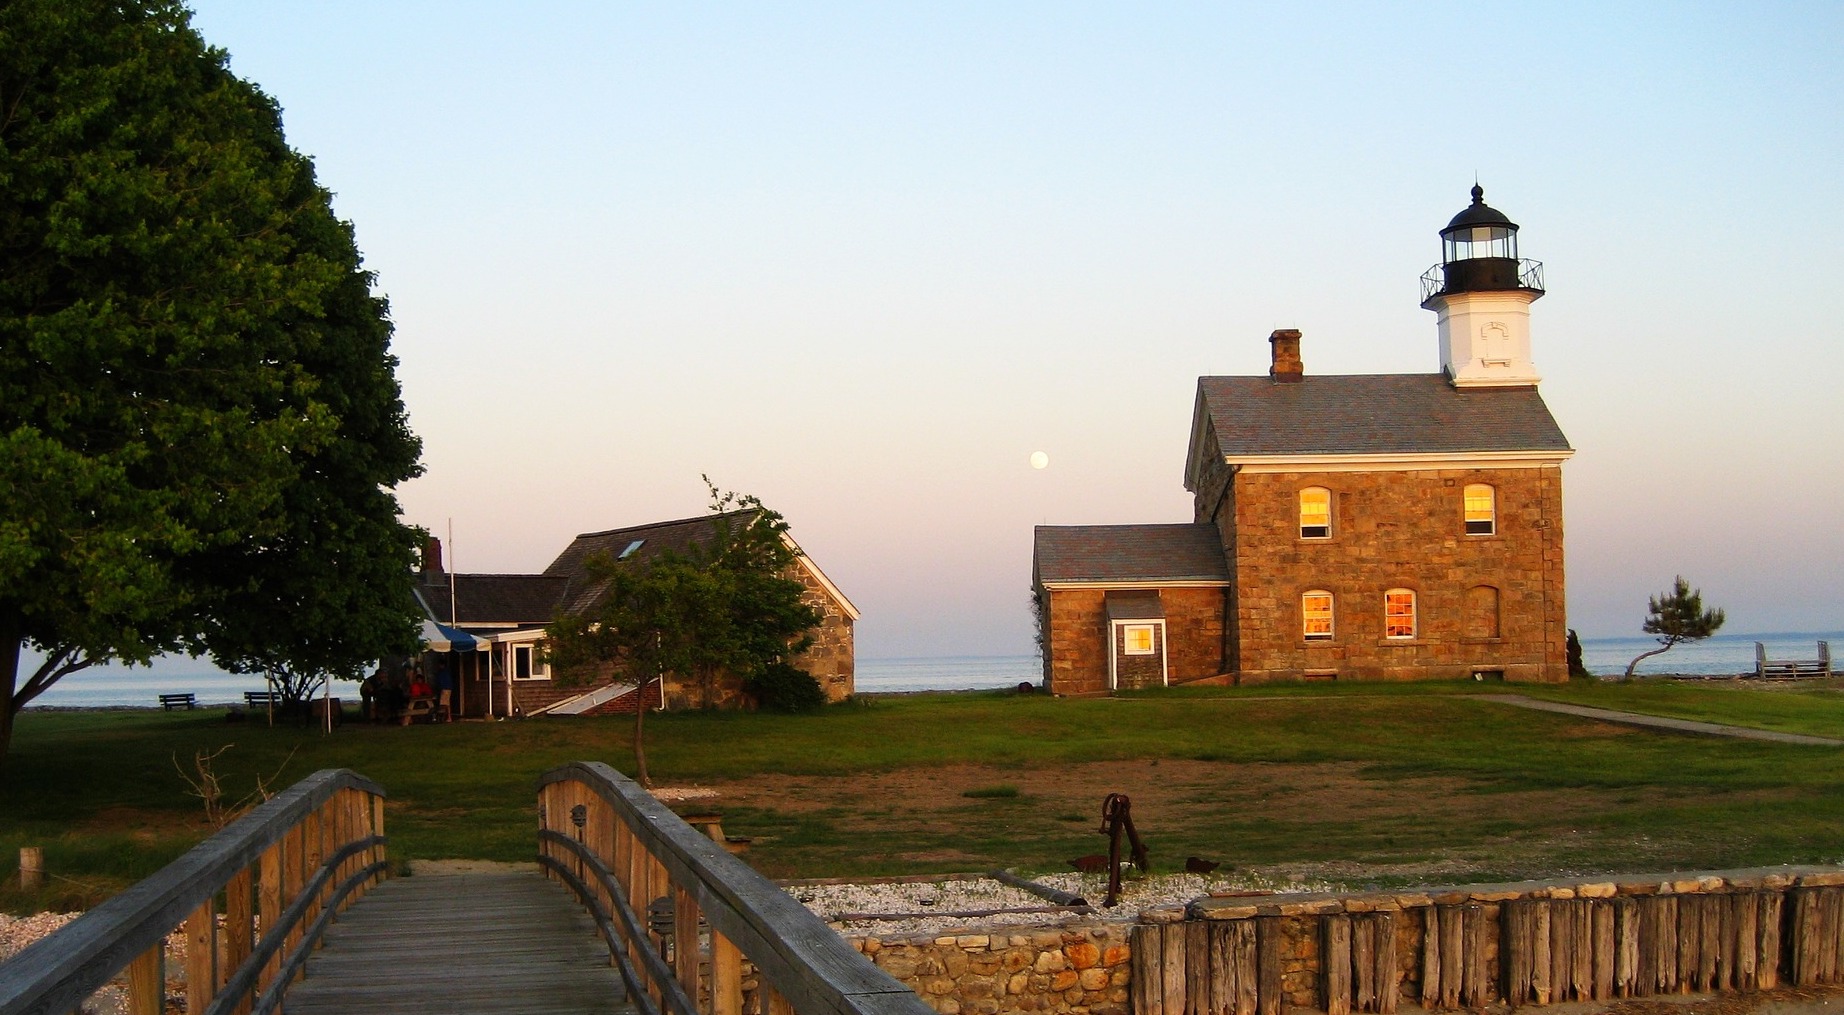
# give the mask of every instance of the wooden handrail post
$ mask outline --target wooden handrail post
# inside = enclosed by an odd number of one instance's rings
[[[674,920],[673,961],[674,973],[687,995],[695,1001],[699,997],[700,955],[698,924],[700,916],[694,894],[674,884],[672,893]]]
[[[261,915],[262,928],[265,933],[276,925],[284,908],[282,867],[284,851],[282,841],[277,841],[265,850],[259,860],[258,887],[258,909]],[[257,993],[267,988],[280,968],[281,957],[279,953],[269,957],[257,982]]]
[[[186,1015],[203,1015],[215,995],[218,984],[215,960],[216,927],[213,901],[209,899],[188,916],[185,925],[187,951],[185,961],[186,981]]]
[[[711,1001],[712,1015],[742,1015],[743,988],[742,983],[742,955],[739,949],[714,928],[711,933],[712,950],[711,969]]]
[[[369,812],[369,827],[373,836],[380,840],[384,838],[385,805],[382,798],[367,793]],[[372,846],[366,854],[368,865],[380,863],[386,859],[385,847],[382,840]],[[371,887],[381,883],[387,872],[381,868],[369,881]]]
[[[227,983],[230,976],[253,952],[254,901],[250,868],[243,868],[225,886],[225,922],[224,947],[214,984],[220,991]],[[237,1015],[246,1015],[250,1007],[250,998],[246,993],[235,1010]]]
[[[128,1015],[163,1015],[165,996],[164,969],[164,941],[154,945],[131,962],[127,970],[126,1004]]]
[[[280,843],[280,876],[282,889],[280,903],[283,908],[293,904],[300,894],[305,881],[303,876],[305,845],[305,829],[298,823],[288,829]],[[289,930],[285,940],[284,951],[291,952],[298,946],[304,929],[298,924]],[[282,909],[278,908],[276,912],[278,917]]]

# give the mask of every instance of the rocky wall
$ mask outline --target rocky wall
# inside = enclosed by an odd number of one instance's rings
[[[853,937],[850,943],[888,974],[908,986],[942,1015],[1000,1015],[1017,1012],[1068,1013],[1075,1015],[1128,1015],[1130,960],[1128,937],[1132,924],[1091,922],[1047,928],[992,928],[951,935],[942,934]]]

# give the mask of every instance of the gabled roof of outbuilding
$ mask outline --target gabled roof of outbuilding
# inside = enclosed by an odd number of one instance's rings
[[[546,624],[552,619],[570,584],[567,578],[541,575],[448,573],[442,572],[425,572],[423,582],[417,586],[417,593],[429,615],[437,622],[453,626]],[[452,614],[449,580],[453,578]]]
[[[1225,557],[1216,528],[1208,523],[1073,526],[1037,526],[1034,535],[1034,570],[1040,584],[1158,584],[1164,582],[1226,583],[1230,580]]]
[[[1309,375],[1292,382],[1278,382],[1265,376],[1208,376],[1199,378],[1197,412],[1207,414],[1218,445],[1214,452],[1226,457],[1503,452],[1570,452],[1570,445],[1535,387],[1455,388],[1443,374],[1389,374],[1381,375]]]
[[[588,560],[602,555],[624,563],[640,564],[669,552],[683,557],[714,540],[719,519],[730,519],[734,525],[747,525],[752,508],[736,511],[579,534],[543,572],[548,577],[568,580],[570,588],[563,605],[567,612],[576,613],[592,608],[605,590],[606,583],[593,580],[589,573]],[[850,618],[858,619],[859,611],[790,538],[789,542],[798,554],[797,565],[814,577]],[[626,557],[621,556],[631,545],[635,548]]]

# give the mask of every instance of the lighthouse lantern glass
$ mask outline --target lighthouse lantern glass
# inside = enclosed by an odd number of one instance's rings
[[[1445,259],[1447,263],[1482,258],[1516,258],[1516,229],[1499,226],[1473,226],[1458,228],[1444,232],[1445,244]]]

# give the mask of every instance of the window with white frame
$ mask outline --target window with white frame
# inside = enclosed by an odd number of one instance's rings
[[[1299,532],[1301,538],[1329,538],[1331,517],[1331,490],[1321,487],[1309,487],[1299,491]]]
[[[1123,653],[1127,655],[1152,655],[1155,649],[1154,624],[1130,624],[1123,626]]]
[[[1464,489],[1464,532],[1470,535],[1491,535],[1495,533],[1495,492],[1492,486],[1484,484],[1469,484]]]
[[[1302,597],[1302,613],[1303,635],[1306,640],[1329,640],[1333,637],[1334,625],[1334,602],[1332,593],[1320,589],[1304,593]]]
[[[1391,639],[1414,639],[1417,633],[1416,596],[1412,590],[1393,589],[1385,592],[1385,637]]]
[[[537,680],[550,678],[548,667],[536,645],[530,644],[512,645],[511,673],[515,680]]]

